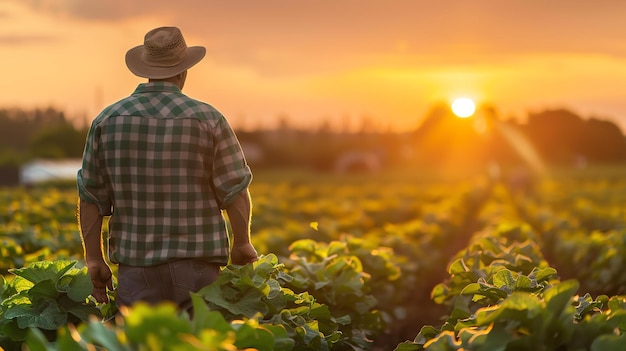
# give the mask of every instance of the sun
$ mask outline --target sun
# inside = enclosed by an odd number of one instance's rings
[[[463,97],[464,98],[458,98],[453,101],[451,105],[452,110],[455,115],[461,118],[466,118],[471,117],[474,113],[476,109],[476,105],[472,99]]]

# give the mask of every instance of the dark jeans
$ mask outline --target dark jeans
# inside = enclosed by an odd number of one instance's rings
[[[143,267],[129,266],[120,264],[118,271],[118,286],[116,300],[117,307],[130,306],[136,302],[141,301],[153,304],[165,301],[175,302],[181,310],[191,311],[191,303],[190,292],[195,292],[215,281],[220,269],[219,264],[207,262],[201,259],[182,259],[154,266]]]

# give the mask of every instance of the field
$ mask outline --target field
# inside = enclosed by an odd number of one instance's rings
[[[418,172],[333,175],[293,171],[257,172],[251,188],[253,203],[252,239],[263,259],[251,267],[228,266],[216,283],[200,291],[195,298],[197,313],[193,318],[176,312],[168,304],[154,309],[139,305],[113,319],[114,305],[96,305],[89,295],[90,283],[82,262],[82,249],[75,218],[77,197],[72,185],[0,190],[0,270],[4,278],[0,287],[0,344],[7,350],[20,350],[22,343],[34,350],[89,350],[98,344],[110,350],[233,350],[249,348],[267,350],[621,350],[626,340],[626,183],[625,169],[552,170],[550,177],[490,177],[484,174],[446,179]]]

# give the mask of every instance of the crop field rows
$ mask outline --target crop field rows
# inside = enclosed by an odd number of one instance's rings
[[[626,178],[620,172],[560,173],[550,178],[513,182],[481,176],[449,181],[422,180],[409,174],[340,176],[259,174],[252,183],[253,212],[252,239],[262,257],[255,265],[224,267],[217,282],[194,294],[195,312],[193,318],[166,305],[151,308],[140,304],[118,312],[113,303],[98,306],[90,296],[91,286],[82,261],[82,247],[76,223],[76,192],[71,186],[0,190],[0,271],[0,345],[6,350],[92,350],[96,347],[109,350],[239,350],[248,348],[266,350],[621,350],[626,342],[626,241]]]

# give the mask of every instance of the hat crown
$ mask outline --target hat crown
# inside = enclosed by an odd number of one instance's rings
[[[151,66],[162,67],[171,67],[176,65],[183,61],[187,54],[187,46],[183,36],[179,29],[175,27],[160,27],[152,30],[145,35],[144,42],[144,50],[142,56],[144,63]]]
[[[127,66],[133,74],[142,77],[153,79],[162,79],[175,76],[193,66],[201,60],[206,55],[206,49],[201,46],[194,46],[188,47],[180,30],[176,27],[160,27],[151,30],[144,37],[144,44],[136,46],[127,51],[125,59]]]

